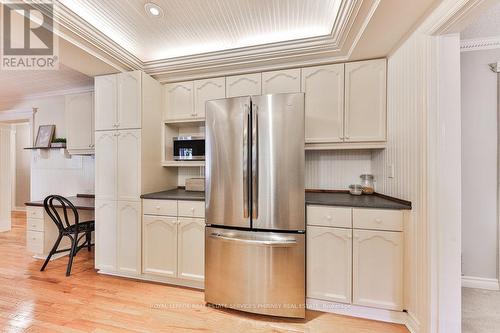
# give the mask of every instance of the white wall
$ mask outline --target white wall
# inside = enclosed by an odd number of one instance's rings
[[[15,131],[15,196],[13,204],[16,209],[24,209],[24,203],[30,200],[30,176],[31,155],[30,151],[23,149],[31,145],[30,124],[28,123],[20,123],[12,125]]]
[[[31,152],[31,200],[40,200],[49,194],[59,194],[67,196],[75,195],[79,193],[94,193],[94,160],[93,156],[72,156],[61,154],[61,150],[39,151],[35,150]],[[28,100],[16,105],[14,109],[24,110],[34,108],[39,109],[34,116],[34,131],[32,141],[36,140],[36,134],[40,125],[56,125],[55,137],[66,137],[65,100],[65,96],[54,96],[33,100]]]
[[[462,116],[462,272],[464,276],[497,279],[497,245],[498,241],[497,224],[497,123],[497,75],[490,70],[488,64],[500,61],[500,49],[461,52]]]
[[[350,184],[360,184],[360,174],[372,173],[372,152],[368,150],[341,150],[339,151],[306,151],[305,174],[305,185],[307,189],[320,189],[347,190]]]
[[[0,124],[0,232],[11,230],[12,190],[12,185],[13,167],[12,159],[14,152],[14,141],[15,139],[11,124]]]

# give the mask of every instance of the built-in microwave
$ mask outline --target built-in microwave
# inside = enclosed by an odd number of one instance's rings
[[[205,138],[200,136],[183,136],[179,137],[173,137],[173,156],[174,160],[205,160]]]

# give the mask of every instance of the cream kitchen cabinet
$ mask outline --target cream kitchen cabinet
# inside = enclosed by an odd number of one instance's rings
[[[226,88],[225,77],[213,78],[193,81],[174,83],[165,85],[164,90],[165,120],[169,121],[184,120],[204,120],[205,116],[205,102],[211,100],[225,98],[225,90]]]
[[[178,222],[176,217],[143,215],[143,272],[149,274],[170,277],[177,277],[177,230]],[[144,200],[145,203],[151,200]]]
[[[116,271],[117,237],[117,225],[116,221],[117,207],[117,202],[112,200],[97,200],[95,202],[95,217],[96,221],[95,228],[95,267],[101,270],[112,271]]]
[[[115,232],[117,236],[117,270],[129,274],[138,275],[141,271],[141,203],[137,202],[117,201],[116,224],[116,228]]]
[[[176,186],[176,179],[170,170],[162,167],[158,162],[162,159],[161,142],[161,122],[162,88],[159,82],[142,72],[137,71],[96,78],[95,94],[96,98],[96,119],[107,119],[108,123],[96,129],[95,136],[95,178],[96,212],[96,267],[103,273],[127,276],[141,276],[141,246],[142,210],[140,197],[141,193],[155,192]],[[111,110],[102,106],[115,106],[113,117],[108,117]]]
[[[335,143],[344,141],[344,64],[331,65],[303,68],[301,73],[302,81],[302,90],[305,94],[305,143]]]
[[[179,217],[178,232],[178,277],[186,279],[202,281],[204,280],[204,254],[205,223],[204,219],[189,218]]]
[[[297,69],[281,70],[277,71],[265,72],[262,73],[262,94],[290,93],[299,93],[301,90],[301,81],[300,79],[301,75],[300,73],[301,71],[298,67]]]
[[[326,301],[348,303],[362,306],[399,311],[403,310],[403,224],[404,216],[401,210],[374,209],[307,205],[307,297]]]
[[[377,59],[373,60],[354,62],[345,64],[345,115],[344,136],[345,142],[379,142],[386,141],[386,59]]]
[[[255,73],[253,74],[248,74],[232,76],[226,77],[226,98],[245,96],[257,95],[261,95],[262,91],[262,73]]]
[[[335,302],[350,303],[351,299],[352,273],[352,229],[309,226],[307,232],[307,297]]]
[[[194,81],[194,96],[195,100],[194,105],[194,118],[205,118],[205,105],[207,101],[216,99],[220,99],[225,98],[225,77],[220,77],[218,78],[214,78]]]
[[[195,117],[194,110],[194,81],[189,81],[187,82],[182,82],[167,84],[163,87],[164,103],[165,108],[164,113],[164,118],[171,121],[176,120],[190,119]]]
[[[403,278],[403,234],[400,232],[365,230],[354,230],[353,235],[353,304],[399,311],[403,310],[403,288],[402,284]]]
[[[140,71],[135,71],[103,76],[99,76],[95,78],[95,126],[96,130],[131,129],[136,129],[141,128],[142,86],[141,77],[142,75]]]
[[[87,93],[68,95],[65,98],[65,110],[67,141],[67,149],[70,154],[94,154],[94,97],[92,92]]]
[[[119,200],[138,201],[140,194],[141,162],[141,130],[121,130],[117,131],[96,131],[96,169],[97,171],[95,177],[96,198],[104,200]]]
[[[142,240],[143,254],[143,273],[161,277],[175,278],[179,281],[185,281],[204,282],[204,244],[205,222],[203,218],[192,216],[205,216],[198,208],[204,206],[204,201],[166,200],[143,199],[143,236]],[[170,282],[176,283],[176,279]]]

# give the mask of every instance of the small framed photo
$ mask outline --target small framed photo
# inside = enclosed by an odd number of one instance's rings
[[[41,125],[39,127],[35,145],[36,148],[46,148],[50,147],[54,134],[55,130],[55,125]]]

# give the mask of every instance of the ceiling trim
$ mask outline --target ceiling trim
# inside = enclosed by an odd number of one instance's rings
[[[57,0],[54,0],[55,7],[54,20],[57,24],[56,34],[101,60],[111,65],[119,71],[142,70],[149,74],[154,76],[161,82],[171,82],[184,80],[193,77],[208,77],[213,76],[220,72],[227,73],[237,73],[270,69],[286,68],[303,65],[338,62],[347,60],[359,40],[362,33],[368,24],[381,0],[347,0],[342,3],[330,35],[252,46],[159,60],[143,62],[138,58],[95,28]],[[46,13],[48,8],[45,0],[23,0],[39,10]],[[356,18],[362,8],[369,8],[369,14],[360,22]],[[350,49],[344,49],[349,40],[353,40],[351,45],[347,45]]]
[[[480,50],[499,49],[500,47],[500,37],[492,37],[488,38],[484,38],[472,39],[461,40],[460,44],[460,48],[461,52],[476,51]]]

